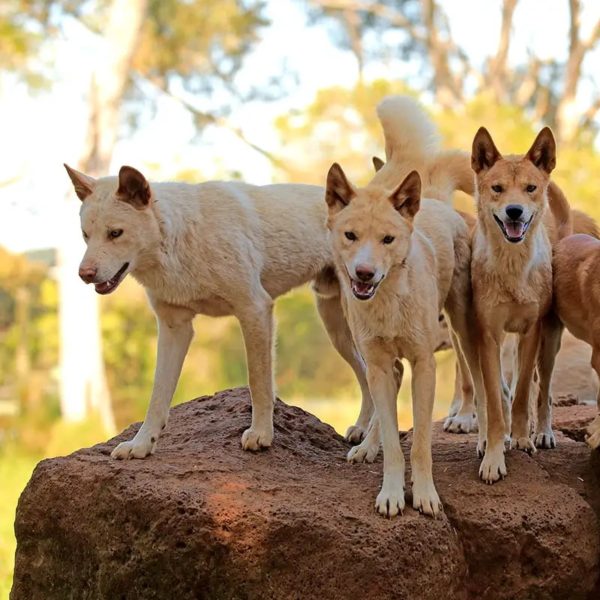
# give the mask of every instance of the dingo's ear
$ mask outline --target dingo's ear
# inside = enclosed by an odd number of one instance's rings
[[[151,195],[150,186],[142,173],[132,167],[126,166],[122,166],[119,172],[119,186],[117,192],[117,197],[121,200],[130,204],[137,209],[143,209],[147,207],[149,203]]]
[[[390,195],[390,200],[395,209],[404,217],[409,220],[412,220],[418,211],[420,206],[421,190],[421,179],[418,171],[411,171],[397,189]]]
[[[488,130],[484,127],[480,127],[475,136],[472,147],[471,163],[473,171],[477,173],[490,168],[502,157],[500,153],[497,149]]]
[[[65,162],[64,166],[73,184],[76,194],[81,201],[85,200],[85,198],[92,194],[96,181],[95,179],[80,172],[70,167]]]
[[[376,172],[377,172],[386,164],[383,160],[376,156],[375,156],[373,157],[372,158],[373,165],[374,167]]]
[[[354,189],[347,179],[340,165],[335,162],[330,168],[327,176],[326,191],[326,200],[329,210],[330,215],[334,214],[346,207],[355,195]]]
[[[556,143],[552,132],[549,127],[544,127],[537,136],[528,152],[526,156],[536,167],[550,174],[556,165]]]

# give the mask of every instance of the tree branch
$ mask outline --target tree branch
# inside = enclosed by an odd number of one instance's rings
[[[569,36],[569,54],[565,70],[563,91],[556,110],[558,135],[560,140],[569,141],[575,136],[579,122],[576,114],[575,103],[578,85],[581,78],[583,62],[587,53],[594,48],[600,39],[600,20],[595,24],[590,35],[585,41],[580,38],[580,12],[581,7],[580,0],[569,0],[570,19]]]
[[[488,82],[493,89],[497,100],[500,101],[505,99],[508,85],[508,75],[507,62],[510,45],[512,23],[518,0],[504,0],[502,8],[502,18],[498,48],[495,55],[489,62],[489,67]]]

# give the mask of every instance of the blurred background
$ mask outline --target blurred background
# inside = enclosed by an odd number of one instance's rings
[[[141,288],[129,278],[114,295],[100,299],[77,279],[77,268],[83,249],[77,216],[79,205],[62,165],[63,161],[94,176],[115,174],[123,163],[137,167],[150,179],[174,179],[198,182],[210,179],[242,179],[255,184],[288,181],[321,184],[333,159],[341,163],[354,182],[366,183],[372,175],[371,155],[384,156],[382,137],[375,116],[375,105],[388,93],[409,93],[421,99],[442,131],[445,146],[469,149],[476,128],[485,123],[502,152],[525,152],[541,125],[551,125],[560,145],[555,177],[574,205],[600,219],[600,155],[597,140],[600,105],[600,3],[593,0],[383,0],[1,0],[0,13],[0,598],[9,595],[14,551],[13,522],[17,499],[38,460],[100,441],[134,421],[142,419],[150,394],[155,360],[156,327]],[[278,301],[277,379],[279,396],[316,414],[342,432],[356,418],[359,396],[350,371],[332,349],[317,318],[309,289],[300,289]],[[196,318],[194,339],[175,397],[175,403],[246,382],[246,369],[240,332],[234,319]],[[454,362],[450,352],[440,353],[435,417],[442,417],[451,399]],[[400,427],[412,426],[406,383],[400,399]],[[457,197],[457,204],[472,211],[472,201]]]

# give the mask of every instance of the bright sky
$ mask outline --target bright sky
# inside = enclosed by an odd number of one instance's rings
[[[0,183],[15,179],[13,184],[0,186],[0,244],[14,251],[56,246],[65,232],[66,223],[73,227],[73,220],[64,220],[65,194],[71,194],[62,162],[76,163],[83,141],[86,117],[85,95],[91,66],[102,54],[102,40],[93,37],[75,23],[66,28],[65,38],[44,50],[46,59],[55,65],[58,81],[50,91],[31,95],[24,86],[18,85],[8,77],[0,78]],[[276,103],[247,105],[232,118],[249,139],[270,150],[277,150],[277,137],[273,125],[274,116],[309,104],[318,89],[334,85],[352,86],[357,78],[353,56],[334,47],[325,27],[308,27],[300,5],[293,0],[270,0],[268,11],[273,23],[260,45],[248,59],[241,77],[249,81],[260,81],[279,71],[283,60],[299,76],[300,84],[291,96]],[[188,114],[174,101],[165,99],[160,102],[157,115],[131,137],[118,143],[113,159],[112,173],[122,164],[131,164],[149,173],[149,178],[171,177],[183,169],[195,169],[206,178],[214,178],[227,171],[238,170],[249,183],[268,184],[272,176],[270,164],[226,130],[208,129],[198,141]],[[511,60],[520,60],[529,50],[542,58],[556,56],[563,58],[566,50],[568,17],[566,0],[521,0],[516,12]],[[496,49],[500,18],[500,1],[442,0],[454,38],[477,64]],[[417,65],[398,62],[391,67],[372,65],[366,77],[417,78]],[[584,36],[600,14],[600,1],[586,0],[582,22]],[[583,94],[589,94],[600,81],[590,76],[583,85]],[[587,64],[597,64],[600,53],[596,51]],[[77,209],[75,204],[68,203],[69,210]]]

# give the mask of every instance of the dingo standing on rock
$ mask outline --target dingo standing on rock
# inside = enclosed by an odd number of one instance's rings
[[[437,515],[442,507],[432,478],[431,421],[435,390],[435,351],[438,344],[440,311],[445,310],[451,327],[459,338],[469,364],[475,367],[474,378],[480,384],[474,336],[470,335],[467,319],[470,308],[470,235],[465,220],[446,203],[421,197],[421,177],[416,170],[405,173],[410,164],[419,167],[425,181],[425,194],[447,199],[463,176],[468,177],[468,158],[460,154],[438,154],[432,139],[433,127],[416,103],[408,98],[390,97],[377,107],[386,140],[387,162],[367,187],[358,190],[349,183],[339,165],[334,164],[328,172],[326,194],[334,257],[343,292],[347,319],[355,341],[366,363],[368,384],[376,411],[370,430],[362,443],[351,450],[348,458],[353,461],[372,460],[378,452],[381,432],[384,454],[383,484],[376,501],[377,511],[391,518],[404,510],[404,460],[398,436],[396,400],[402,379],[402,365],[398,359],[406,358],[411,363],[414,431],[411,453],[413,507],[429,515]]]
[[[274,392],[272,351],[274,327],[272,312],[274,299],[293,288],[316,278],[326,280],[331,272],[332,259],[325,223],[326,212],[321,187],[295,184],[254,186],[236,182],[211,182],[194,185],[179,183],[149,183],[139,171],[127,166],[121,168],[118,177],[92,178],[65,165],[82,205],[80,210],[82,231],[88,248],[78,271],[85,283],[94,283],[97,294],[112,293],[129,273],[144,286],[158,322],[158,352],[154,386],[145,421],[133,439],[118,445],[111,454],[116,458],[143,458],[152,453],[167,421],[170,404],[193,333],[192,320],[197,313],[215,316],[235,315],[239,320],[244,338],[253,408],[251,426],[242,435],[242,447],[247,450],[257,450],[272,445]],[[361,432],[368,422],[372,407],[362,361],[356,352],[342,313],[338,291],[326,297],[317,296],[318,307],[333,342],[355,371],[363,393],[364,414],[350,433]]]
[[[473,239],[471,270],[475,311],[478,323],[480,359],[486,397],[476,392],[478,405],[486,403],[487,424],[479,420],[479,452],[484,454],[479,476],[487,483],[493,483],[507,474],[504,453],[505,434],[511,434],[511,447],[534,453],[536,447],[530,437],[529,408],[530,388],[545,320],[550,310],[552,298],[552,248],[543,220],[547,205],[547,192],[550,174],[555,166],[555,141],[549,128],[543,128],[525,156],[501,156],[487,130],[481,127],[475,136],[472,151],[472,165],[476,175],[477,223]],[[501,345],[505,332],[519,333],[518,374],[512,411],[507,398],[502,401]],[[550,203],[559,237],[569,233],[571,226],[570,210],[566,201]],[[540,445],[553,445],[551,422],[542,422],[537,432]],[[540,364],[540,390],[548,393],[552,366]]]

